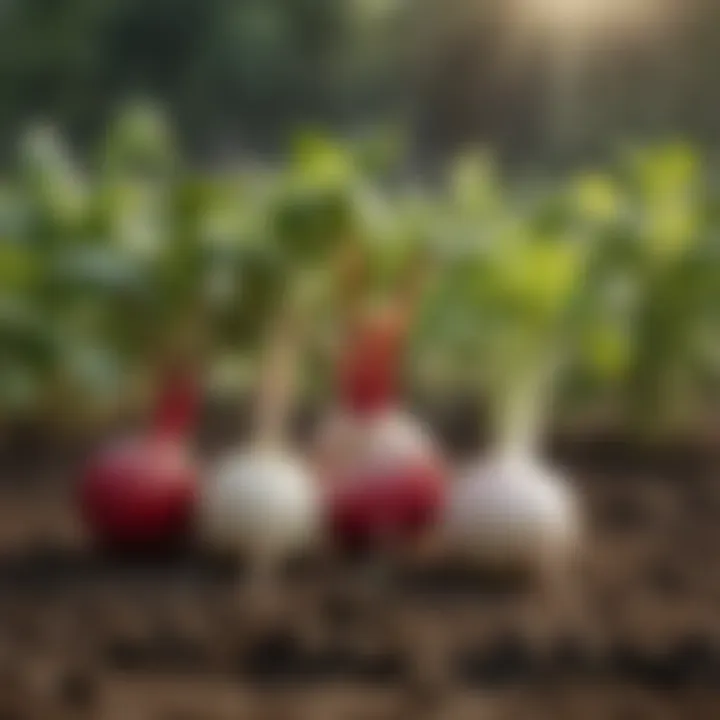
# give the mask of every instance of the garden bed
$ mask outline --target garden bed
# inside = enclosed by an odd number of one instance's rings
[[[72,515],[65,468],[49,471],[6,471],[0,493],[0,718],[155,718],[183,720],[223,718],[478,718],[720,718],[720,567],[715,559],[720,542],[720,487],[714,453],[691,448],[640,452],[627,444],[609,441],[560,446],[560,463],[571,468],[591,515],[587,550],[568,593],[556,598],[521,582],[501,582],[435,563],[402,568],[393,582],[369,599],[355,589],[363,587],[361,571],[335,561],[319,561],[292,568],[261,622],[248,612],[247,589],[229,566],[189,549],[164,558],[124,559],[102,557],[88,549]]]

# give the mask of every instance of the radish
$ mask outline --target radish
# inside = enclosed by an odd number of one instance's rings
[[[407,313],[385,309],[364,315],[351,340],[340,370],[340,407],[321,428],[316,443],[316,461],[327,492],[328,521],[332,535],[342,547],[361,549],[387,542],[404,544],[416,538],[433,524],[439,513],[444,491],[444,469],[440,454],[431,437],[421,425],[396,407],[400,355],[407,330]]]
[[[285,289],[285,296],[270,298],[276,315],[270,324],[261,370],[254,438],[248,446],[238,448],[219,461],[204,489],[200,509],[201,528],[209,543],[220,550],[244,557],[255,567],[255,578],[268,580],[283,561],[310,548],[318,540],[321,527],[321,497],[318,484],[297,454],[289,447],[285,434],[286,419],[293,399],[297,367],[311,313],[319,311],[318,293],[323,296],[330,270],[343,255],[357,229],[356,164],[341,148],[322,138],[300,137],[295,152],[277,187],[278,195],[271,194],[264,221],[268,241],[278,252],[279,264],[274,268],[277,285]]]
[[[503,571],[537,572],[542,575],[566,568],[580,543],[582,524],[578,499],[565,477],[543,461],[538,447],[553,389],[573,337],[569,332],[577,295],[583,284],[583,249],[577,244],[534,244],[530,239],[516,256],[514,247],[498,247],[495,254],[486,252],[478,259],[471,289],[476,305],[467,304],[486,321],[476,324],[484,342],[482,357],[495,440],[491,453],[463,470],[452,487],[444,518],[444,531],[449,550],[481,566]],[[457,316],[458,306],[448,308]]]
[[[187,438],[198,414],[198,390],[194,379],[186,372],[175,372],[168,375],[159,398],[150,433],[146,436],[132,437],[117,441],[102,449],[87,463],[79,488],[79,505],[85,523],[96,540],[103,545],[118,549],[140,549],[171,544],[184,536],[192,520],[197,490],[197,469],[187,446]]]
[[[220,459],[203,490],[200,506],[200,528],[210,545],[216,549],[248,560],[258,569],[269,570],[284,560],[309,549],[317,539],[320,526],[320,499],[317,484],[299,457],[288,448],[284,436],[285,422],[292,396],[293,382],[298,351],[297,317],[291,312],[292,304],[288,302],[284,315],[272,330],[267,346],[267,356],[262,367],[255,439],[246,447],[240,447]]]

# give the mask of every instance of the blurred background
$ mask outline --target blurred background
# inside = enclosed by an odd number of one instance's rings
[[[258,332],[291,265],[307,265],[297,234],[351,234],[363,242],[388,279],[414,248],[457,248],[461,245],[508,247],[508,225],[517,221],[532,241],[573,237],[604,246],[605,269],[588,302],[596,312],[573,326],[571,345],[585,357],[565,375],[576,397],[593,396],[593,411],[612,405],[617,419],[639,404],[685,418],[711,409],[718,365],[714,326],[717,201],[714,160],[719,107],[714,90],[719,10],[711,0],[472,0],[295,0],[154,0],[5,0],[0,9],[0,335],[0,418],[10,426],[29,419],[83,425],[97,422],[99,412],[134,398],[130,383],[201,305],[212,378],[235,386],[257,356]],[[460,318],[464,307],[476,318],[500,312],[482,299],[443,298],[442,292],[429,305],[450,311],[420,324],[418,364],[407,381],[425,392],[442,374],[456,391],[487,347],[489,323]],[[316,201],[320,185],[347,209],[347,227],[323,223],[334,211]],[[562,293],[549,272],[526,272],[527,294]],[[464,351],[442,334],[451,325],[466,335]],[[332,264],[323,260],[317,283],[332,284]],[[534,250],[516,256],[515,268],[535,263]],[[313,229],[300,230],[294,212],[301,206]],[[495,381],[477,377],[469,382],[482,393]],[[454,279],[447,253],[436,262]],[[289,233],[277,229],[287,215]]]
[[[681,134],[713,149],[718,115],[713,70],[717,61],[718,8],[711,0],[607,0],[563,0],[457,1],[355,0],[339,3],[328,0],[157,1],[151,2],[5,0],[2,9],[2,149],[11,158],[17,137],[31,120],[48,119],[58,124],[77,147],[85,148],[104,132],[107,122],[127,99],[144,98],[162,103],[196,162],[218,165],[244,153],[275,152],[298,125],[316,123],[351,133],[371,122],[401,119],[412,133],[417,161],[429,162],[467,142],[488,142],[521,166],[558,161],[557,153],[580,160],[614,148],[620,142]]]
[[[716,0],[0,0],[0,709],[6,718],[402,718],[719,718],[720,614],[718,447],[720,384],[720,188],[718,184],[720,5]],[[561,606],[538,591],[501,590],[440,572],[405,579],[383,621],[332,595],[334,578],[321,571],[292,577],[285,616],[263,636],[242,615],[232,573],[192,554],[142,570],[92,556],[68,494],[79,474],[63,450],[84,448],[122,421],[145,419],[169,369],[188,363],[214,408],[202,415],[202,456],[238,440],[250,423],[248,397],[259,384],[266,333],[290,292],[309,304],[312,325],[299,344],[298,405],[322,412],[334,402],[337,341],[347,320],[341,300],[346,283],[336,251],[349,248],[366,258],[368,296],[390,297],[420,257],[431,270],[417,312],[403,374],[403,400],[430,422],[451,452],[476,453],[489,430],[516,422],[522,431],[561,435],[554,452],[572,469],[589,515],[588,567],[577,589],[585,620],[574,626]],[[415,657],[448,670],[438,683],[417,678]]]

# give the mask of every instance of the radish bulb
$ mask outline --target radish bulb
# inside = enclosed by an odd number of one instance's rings
[[[147,436],[126,438],[101,449],[87,464],[79,488],[79,502],[81,515],[90,532],[100,544],[117,549],[141,549],[172,544],[184,537],[192,520],[197,490],[197,469],[187,446],[187,437],[198,413],[198,394],[195,381],[186,374],[178,373],[169,376],[159,399],[151,431]]]
[[[453,487],[447,510],[447,520],[450,539],[462,556],[488,568],[526,571],[551,569],[556,563],[566,564],[580,539],[579,511],[574,493],[564,477],[547,467],[533,455],[519,453],[501,453],[478,463],[463,472]]]
[[[284,439],[284,426],[292,398],[299,343],[297,320],[289,302],[267,342],[267,356],[262,367],[255,440],[249,446],[236,449],[220,459],[202,493],[200,511],[200,523],[203,534],[214,549],[249,560],[257,569],[273,567],[284,560],[308,549],[317,538],[320,524],[320,498],[316,482],[302,462],[288,447]]]
[[[444,488],[444,467],[439,453],[430,436],[420,424],[395,407],[399,350],[403,342],[404,324],[401,316],[385,312],[367,317],[357,331],[340,374],[341,407],[320,430],[316,446],[316,459],[327,493],[328,524],[335,540],[344,548],[365,549],[381,543],[407,542],[416,538],[435,522],[440,510]]]
[[[203,512],[204,527],[209,540],[220,550],[240,554],[247,557],[262,556],[282,558],[310,546],[317,533],[318,499],[312,478],[300,460],[289,453],[273,447],[255,447],[232,454],[219,461],[212,483],[204,499]]]

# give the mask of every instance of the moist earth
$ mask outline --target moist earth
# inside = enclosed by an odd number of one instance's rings
[[[294,720],[369,720],[414,718],[551,720],[720,719],[720,467],[717,456],[696,449],[637,451],[614,443],[558,447],[557,461],[576,482],[589,516],[587,546],[572,575],[551,591],[523,578],[493,578],[429,558],[388,565],[326,556],[288,568],[276,587],[260,595],[243,570],[189,548],[178,548],[156,557],[111,557],[89,546],[73,514],[71,498],[73,463],[55,459],[48,467],[7,465],[0,483],[0,720],[87,718],[130,720],[212,720],[226,718]]]

